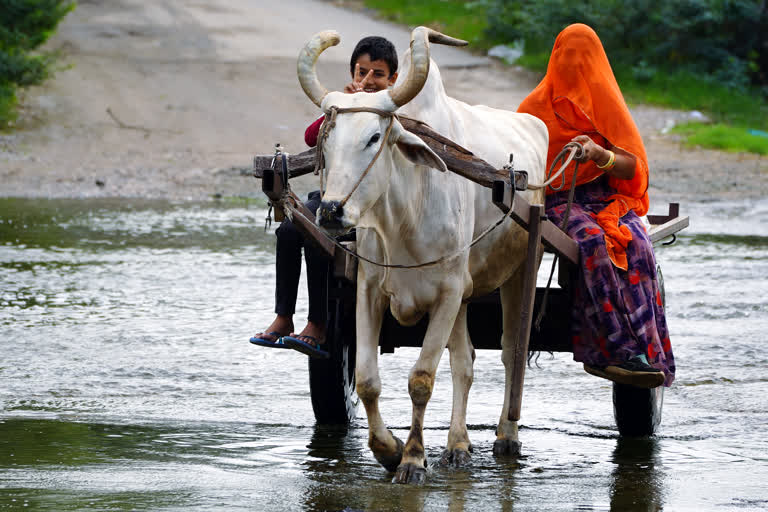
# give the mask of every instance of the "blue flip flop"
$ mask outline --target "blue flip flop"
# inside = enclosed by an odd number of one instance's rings
[[[326,351],[321,349],[317,346],[312,345],[298,338],[290,336],[284,336],[280,339],[286,348],[291,348],[307,355],[311,357],[327,359],[331,355]],[[301,336],[310,340],[317,344],[317,338],[310,336]]]
[[[280,333],[276,331],[273,331],[267,334],[275,338],[275,340],[270,340],[265,338],[259,337],[253,337],[249,340],[251,344],[272,348],[290,348],[282,343],[282,339]]]

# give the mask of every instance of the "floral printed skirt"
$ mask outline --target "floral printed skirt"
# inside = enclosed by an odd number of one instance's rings
[[[565,231],[580,245],[581,271],[576,281],[572,314],[572,335],[574,359],[592,366],[604,366],[622,363],[637,355],[645,354],[649,363],[666,374],[665,386],[669,386],[674,379],[675,365],[658,282],[653,248],[642,220],[632,210],[619,221],[631,230],[633,239],[627,246],[628,272],[615,267],[609,257],[605,246],[603,229],[597,224],[596,214],[606,206],[609,196],[615,193],[608,185],[607,179],[601,178],[577,187]],[[551,221],[560,226],[566,210],[568,192],[564,191],[547,196],[546,213]]]

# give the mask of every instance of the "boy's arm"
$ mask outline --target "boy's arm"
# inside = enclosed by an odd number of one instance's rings
[[[358,81],[360,65],[356,64],[352,82],[348,84],[344,87],[344,92],[350,94],[364,91],[364,89],[371,77],[373,77],[373,70],[369,70],[365,77],[362,80]]]
[[[358,82],[356,78],[359,74],[359,64],[356,64],[355,73],[355,78],[353,78],[353,82],[344,87],[344,93],[353,93],[363,91],[368,81],[373,75],[373,70],[370,70],[362,80]],[[325,116],[321,116],[306,129],[305,134],[305,143],[310,147],[316,147],[320,128]]]
[[[322,116],[316,120],[316,121],[309,125],[305,132],[305,143],[310,147],[316,147],[320,128],[325,116]]]

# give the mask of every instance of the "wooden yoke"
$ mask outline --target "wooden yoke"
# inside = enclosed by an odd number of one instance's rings
[[[505,171],[496,169],[488,163],[477,157],[470,151],[434,131],[427,125],[411,119],[401,117],[400,121],[404,128],[418,136],[445,162],[449,170],[486,187],[491,188],[496,180],[508,180],[510,175]],[[287,170],[288,178],[300,177],[314,171],[315,159],[315,147],[301,153],[288,156],[287,161]],[[262,179],[264,170],[271,168],[274,155],[256,155],[254,159],[254,177]]]

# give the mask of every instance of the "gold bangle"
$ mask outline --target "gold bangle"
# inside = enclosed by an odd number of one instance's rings
[[[600,165],[596,163],[596,166],[600,169],[605,170],[609,170],[613,168],[615,164],[615,153],[612,151],[608,150],[609,156],[609,158],[605,165]]]

